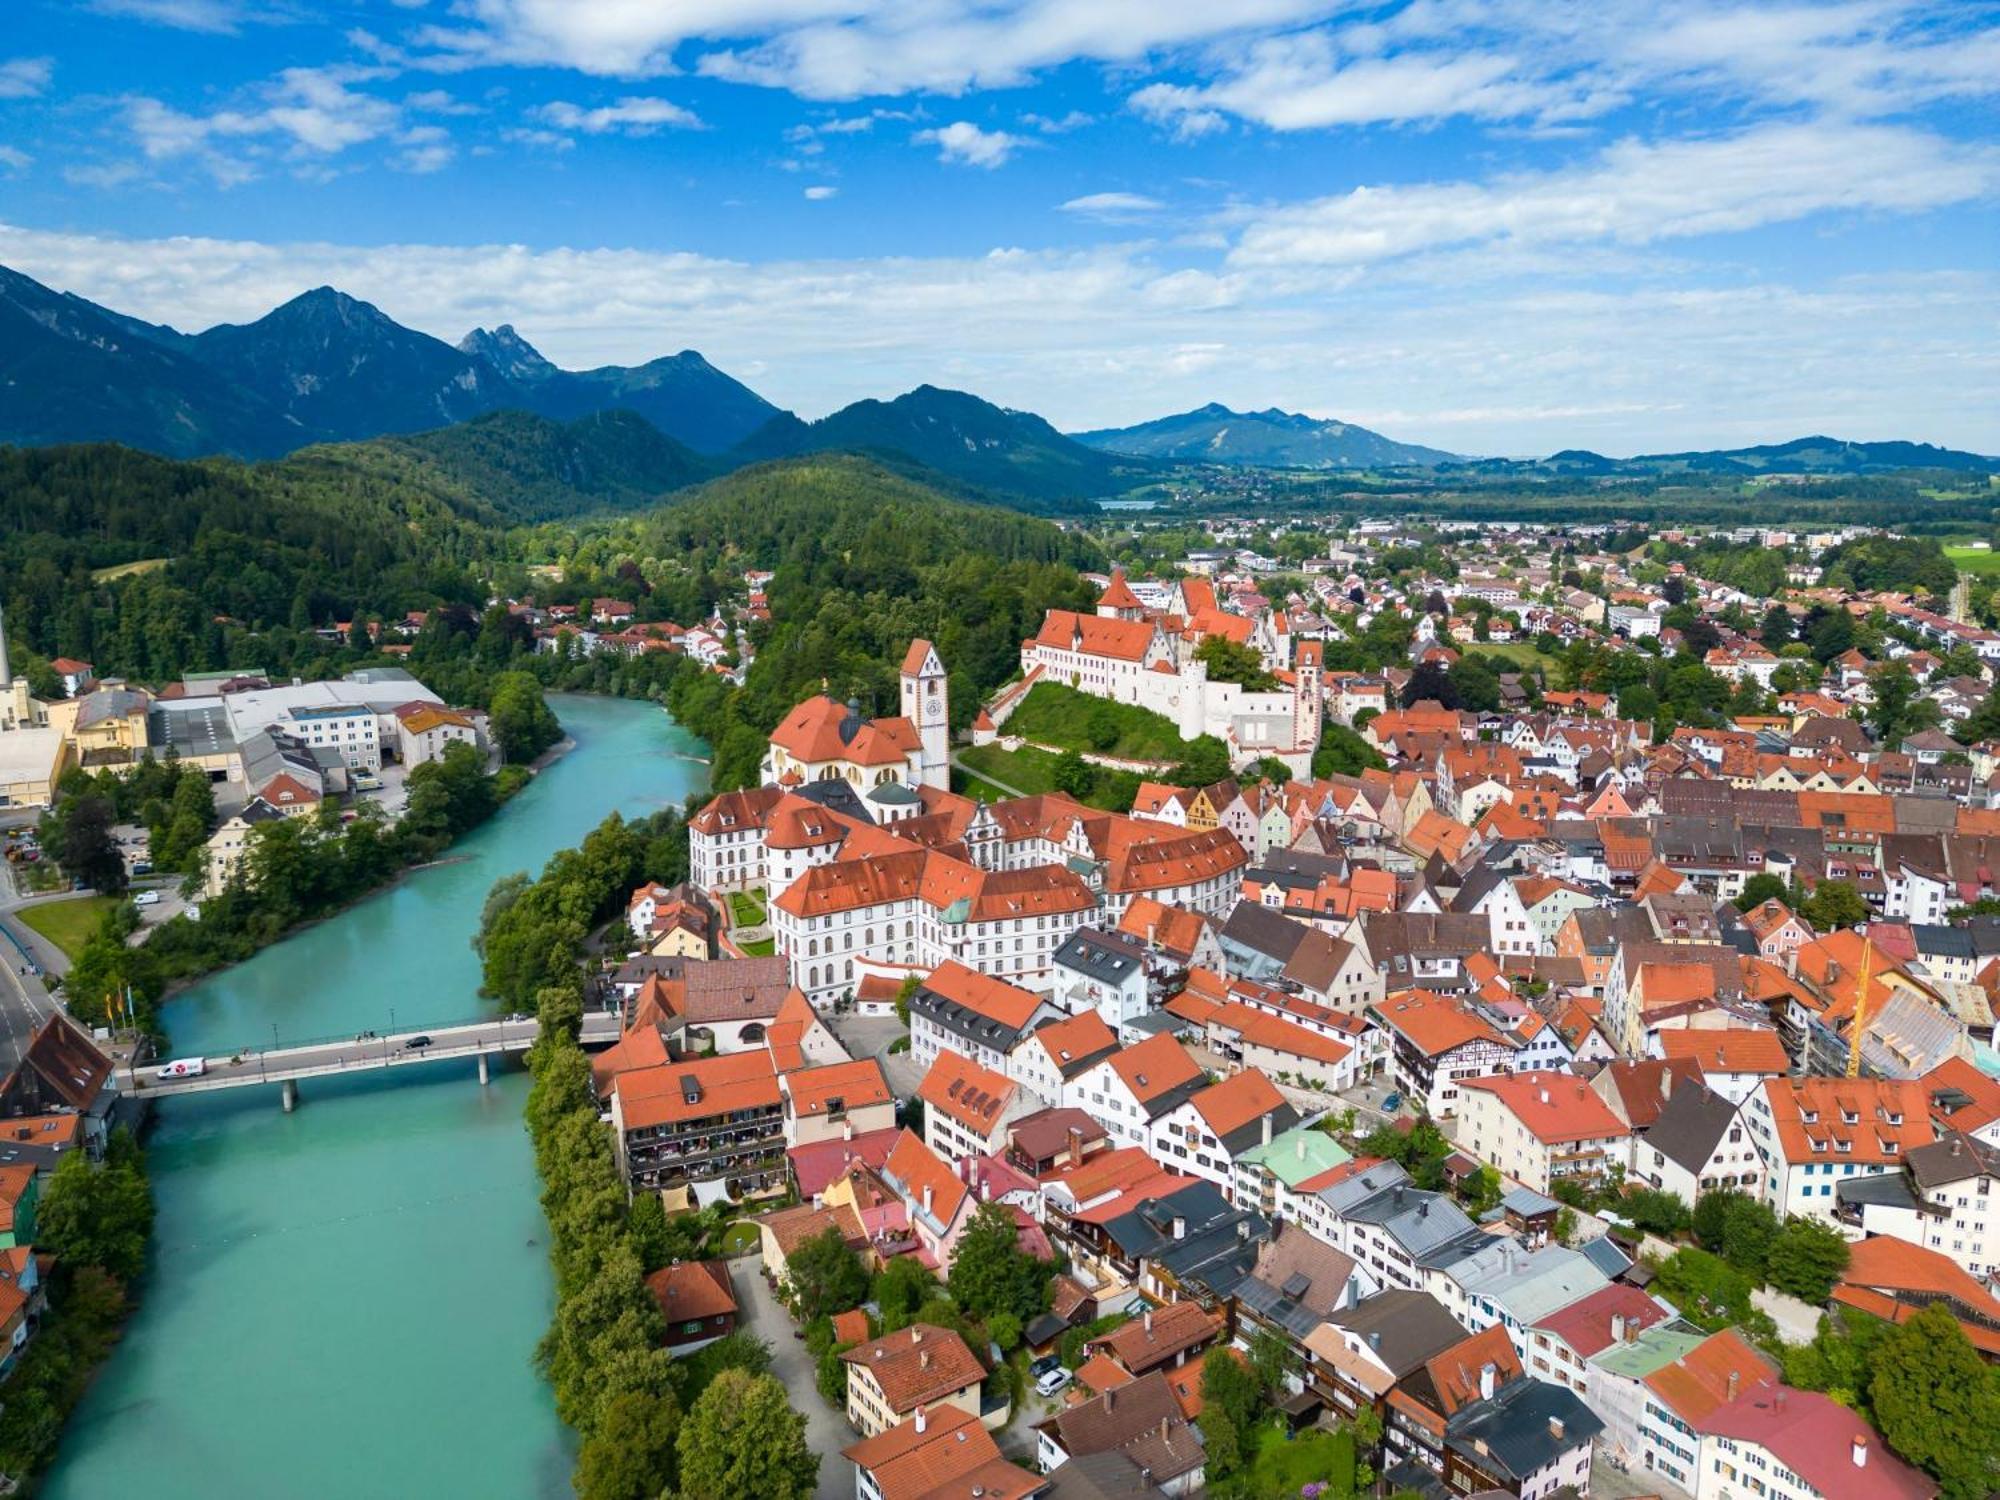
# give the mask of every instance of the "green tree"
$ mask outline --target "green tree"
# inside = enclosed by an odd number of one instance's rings
[[[1830,1226],[1815,1220],[1796,1217],[1787,1220],[1769,1242],[1764,1261],[1764,1274],[1773,1287],[1810,1304],[1825,1303],[1849,1259],[1848,1242]]]
[[[128,874],[123,855],[111,832],[117,814],[111,801],[103,796],[89,795],[74,799],[60,814],[59,837],[51,842],[45,833],[45,842],[63,871],[72,881],[104,894],[117,895],[127,888]]]
[[[1871,678],[1873,701],[1867,711],[1867,721],[1882,747],[1893,749],[1912,726],[1909,721],[1913,702],[1919,691],[1914,677],[1907,665],[1900,662],[1890,662],[1876,671]]]
[[[1932,1304],[1884,1334],[1875,1351],[1869,1393],[1875,1417],[1887,1442],[1901,1457],[1939,1479],[1943,1500],[1984,1500],[2000,1478],[2000,1402],[1993,1370],[1984,1364],[1949,1309]]]
[[[1053,787],[1058,791],[1079,799],[1088,795],[1094,785],[1095,773],[1090,763],[1085,760],[1080,752],[1072,748],[1064,751],[1054,761],[1050,774]]]
[[[125,1141],[100,1166],[78,1151],[61,1158],[42,1195],[38,1211],[36,1248],[53,1254],[70,1266],[98,1266],[125,1283],[140,1275],[154,1215],[153,1199],[141,1159],[127,1134]]]
[[[1739,913],[1746,913],[1772,899],[1784,901],[1788,893],[1787,885],[1780,877],[1766,872],[1760,872],[1746,880],[1742,891],[1733,904]]]
[[[874,1279],[869,1298],[877,1306],[884,1333],[892,1332],[908,1325],[918,1311],[937,1291],[936,1278],[912,1256],[895,1256]]]
[[[1279,681],[1265,666],[1259,653],[1252,647],[1232,641],[1225,636],[1212,634],[1204,639],[1195,651],[1195,659],[1207,665],[1209,682],[1236,683],[1251,692],[1267,692],[1276,689]]]
[[[1006,1312],[1024,1323],[1047,1309],[1050,1293],[1048,1266],[1020,1249],[1012,1212],[1005,1204],[989,1202],[977,1207],[953,1254],[948,1279],[949,1290],[959,1307],[976,1317]]]
[[[1868,921],[1871,913],[1867,903],[1852,883],[1837,879],[1826,879],[1818,882],[1810,898],[1801,905],[1797,913],[1822,932],[1856,927]]]
[[[1358,776],[1366,769],[1386,769],[1386,759],[1356,731],[1334,722],[1325,722],[1322,727],[1320,743],[1313,756],[1312,775],[1318,779],[1334,775]]]
[[[1268,1401],[1275,1401],[1287,1377],[1295,1367],[1296,1361],[1286,1339],[1270,1330],[1260,1328],[1252,1336],[1249,1347],[1250,1367]]]
[[[789,1406],[784,1388],[774,1378],[729,1371],[718,1377],[698,1399],[683,1424],[677,1440],[681,1500],[738,1500],[751,1495],[763,1500],[812,1500],[821,1459],[806,1446],[804,1417]]]
[[[561,737],[560,725],[544,700],[540,682],[527,671],[502,672],[494,679],[489,709],[489,728],[506,761],[514,763],[529,762]]]
[[[595,1430],[581,1442],[573,1483],[578,1500],[653,1500],[672,1488],[676,1475],[676,1451],[683,1415],[678,1401],[670,1391],[656,1395],[637,1391],[620,1393],[607,1401]]]
[[[1203,1358],[1200,1388],[1203,1401],[1202,1427],[1211,1461],[1220,1459],[1224,1476],[1242,1467],[1250,1456],[1245,1447],[1266,1406],[1266,1394],[1256,1374],[1236,1351],[1212,1347]],[[1214,1422],[1218,1414],[1222,1417],[1220,1444]]]
[[[802,1322],[848,1310],[859,1305],[868,1292],[868,1276],[862,1262],[837,1229],[829,1229],[800,1243],[787,1258],[787,1285],[794,1310]]]

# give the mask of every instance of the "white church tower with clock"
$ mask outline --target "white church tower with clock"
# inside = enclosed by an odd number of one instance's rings
[[[913,640],[900,668],[901,712],[917,732],[921,750],[916,784],[949,791],[949,713],[947,673],[935,648],[928,640]]]

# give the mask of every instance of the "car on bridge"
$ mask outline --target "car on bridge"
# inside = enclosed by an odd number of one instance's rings
[[[430,1047],[433,1043],[433,1038],[427,1034],[420,1034],[406,1039],[403,1044],[404,1050],[420,1050]]]

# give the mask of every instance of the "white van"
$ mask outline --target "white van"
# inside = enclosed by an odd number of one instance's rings
[[[160,904],[162,898],[160,892],[156,890],[147,890],[138,893],[133,898],[134,905],[141,907],[153,906]]]
[[[201,1057],[192,1057],[173,1060],[166,1063],[157,1070],[156,1079],[163,1081],[201,1076],[205,1071],[205,1059]]]

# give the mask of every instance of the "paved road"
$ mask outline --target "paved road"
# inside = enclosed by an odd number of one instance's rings
[[[68,958],[58,948],[11,915],[24,906],[58,898],[20,895],[14,883],[15,867],[0,862],[0,926],[6,933],[0,942],[0,1048],[0,1073],[11,1070],[23,1055],[36,1029],[59,1007],[38,973],[23,974],[22,947],[26,948],[41,972],[60,975],[68,970]]]
[[[922,1080],[923,1072],[909,1052],[890,1053],[888,1049],[899,1039],[907,1036],[907,1029],[893,1017],[870,1017],[848,1015],[826,1018],[837,1039],[856,1058],[873,1057],[880,1063],[893,1094],[899,1098],[912,1097]]]
[[[772,1373],[787,1390],[795,1408],[805,1416],[807,1445],[821,1458],[815,1500],[850,1500],[854,1493],[854,1468],[840,1453],[859,1437],[848,1425],[844,1413],[828,1405],[817,1391],[815,1365],[802,1340],[793,1336],[794,1324],[763,1279],[760,1260],[754,1254],[729,1262],[742,1313],[740,1327],[769,1344],[773,1355]]]

